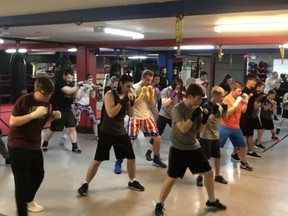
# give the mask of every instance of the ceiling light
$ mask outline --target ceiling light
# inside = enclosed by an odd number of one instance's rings
[[[288,30],[288,23],[253,23],[255,24],[249,23],[246,24],[235,24],[219,25],[214,27],[214,31],[218,33],[223,32],[241,32],[264,31],[275,31],[282,30],[280,31],[287,30]]]
[[[15,53],[16,51],[16,49],[8,49],[4,52],[9,53]]]
[[[129,31],[123,30],[118,29],[110,28],[105,27],[104,30],[105,33],[110,34],[121,36],[130,37],[132,37],[132,39],[142,39],[144,38],[144,34],[143,34],[136,32]]]
[[[288,48],[288,44],[283,44],[283,45],[279,45],[279,49],[280,48],[283,46],[284,48]]]
[[[147,59],[147,57],[145,56],[129,56],[128,59]]]
[[[18,52],[21,53],[26,53],[27,51],[27,49],[23,48],[18,49]]]
[[[70,48],[69,47],[68,52],[76,52],[77,50],[77,48]]]
[[[3,44],[4,42],[4,40],[2,39],[0,39],[0,44]]]
[[[181,50],[205,50],[214,49],[214,46],[212,45],[183,45],[185,46],[181,46]],[[178,49],[176,48],[178,47],[174,47],[174,50]]]

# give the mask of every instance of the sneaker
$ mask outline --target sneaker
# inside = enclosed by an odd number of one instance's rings
[[[219,175],[217,176],[215,176],[214,181],[217,182],[224,184],[228,184],[227,180],[225,180],[223,176]]]
[[[265,145],[264,147],[261,143],[259,144],[255,144],[255,148],[262,149],[266,149]]]
[[[121,174],[122,172],[122,166],[121,165],[123,161],[122,159],[117,159],[116,164],[115,162],[114,173],[117,174]]]
[[[78,193],[82,196],[86,196],[87,195],[88,187],[89,189],[88,183],[83,183],[79,189],[78,188]]]
[[[131,183],[129,180],[128,184],[128,188],[132,189],[133,190],[139,191],[143,191],[146,189],[136,180],[135,180]]]
[[[66,138],[63,136],[62,136],[59,143],[62,145],[64,145],[66,141]]]
[[[251,158],[255,158],[260,159],[261,157],[262,156],[258,155],[255,151],[251,153],[247,152],[247,157]]]
[[[275,114],[274,116],[274,120],[278,121],[279,120]]]
[[[276,135],[279,135],[280,131],[280,128],[277,128],[276,131]]]
[[[196,180],[196,185],[200,187],[203,187],[203,177],[202,176],[198,176]]]
[[[271,139],[276,141],[280,141],[281,139],[276,136],[272,136]]]
[[[221,210],[225,210],[227,207],[223,204],[221,203],[219,199],[215,199],[217,200],[213,202],[210,202],[209,199],[206,203],[206,206],[210,207],[214,207],[220,209]]]
[[[79,154],[83,153],[82,152],[77,146],[72,148],[72,152]]]
[[[242,162],[241,160],[240,167],[242,169],[244,169],[249,171],[253,171],[253,168],[246,162]]]
[[[231,155],[231,159],[238,162],[240,161],[239,155],[236,153],[232,153]]]
[[[39,205],[35,202],[31,202],[29,203],[28,204],[28,211],[38,213],[36,212],[40,212],[44,210],[44,208],[40,205]]]
[[[161,168],[165,168],[168,166],[166,164],[161,161],[159,156],[155,156],[155,154],[153,160],[153,165]]]
[[[151,152],[152,151],[148,150],[147,151],[145,155],[147,161],[152,161]]]
[[[165,208],[164,210],[164,204],[161,203],[157,203],[155,207],[154,214],[155,212],[155,216],[163,216],[164,214],[163,210],[164,212]]]
[[[5,163],[7,166],[11,165],[11,161],[8,157],[6,160],[5,158]]]
[[[48,150],[47,146],[48,148],[48,143],[45,143],[45,140],[42,145],[42,151],[46,152]]]

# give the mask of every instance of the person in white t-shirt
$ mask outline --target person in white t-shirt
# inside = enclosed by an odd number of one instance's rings
[[[207,72],[203,71],[201,71],[200,74],[199,78],[196,79],[196,84],[198,84],[202,86],[204,90],[205,95],[202,99],[202,101],[203,99],[202,104],[206,102],[207,100],[207,96],[206,91],[208,87],[208,82],[209,84],[207,77],[208,76]]]
[[[154,93],[155,95],[155,89],[150,85],[152,82],[154,74],[151,70],[145,69],[142,74],[141,81],[133,85],[133,92],[136,97],[134,108],[134,113],[133,117],[130,117],[128,121],[128,135],[132,144],[137,138],[140,129],[142,131],[145,137],[149,136],[153,137],[154,141],[153,148],[154,155],[153,160],[153,165],[163,168],[167,168],[167,165],[161,161],[160,156],[160,152],[161,138],[157,127],[153,117],[151,117],[149,112],[150,108],[154,106],[155,100]],[[114,170],[114,174],[119,174],[123,171],[121,165],[123,161],[122,159],[117,159]]]

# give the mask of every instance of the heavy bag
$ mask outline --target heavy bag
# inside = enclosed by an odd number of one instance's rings
[[[12,54],[10,60],[9,66],[10,78],[10,84],[11,102],[13,103],[22,95],[27,93],[27,86],[26,67],[26,62],[23,55],[21,53],[15,52],[17,53]]]

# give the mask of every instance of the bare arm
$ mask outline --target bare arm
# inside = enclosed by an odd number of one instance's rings
[[[72,95],[76,93],[79,88],[79,86],[69,87],[70,86],[65,86],[61,89],[64,93],[64,94],[68,95]]]
[[[105,109],[108,116],[111,118],[115,117],[119,112],[121,110],[122,106],[120,103],[115,104],[114,101],[114,97],[112,92],[110,91],[109,91],[105,94],[104,99]]]
[[[176,122],[176,125],[178,129],[179,129],[181,133],[185,133],[184,134],[188,132],[191,127],[192,127],[193,123],[189,118],[188,120],[184,121],[185,120]]]
[[[10,118],[9,122],[10,126],[21,126],[31,121],[32,119],[33,121],[33,119],[30,114],[31,113],[21,116],[15,116],[11,115]]]

